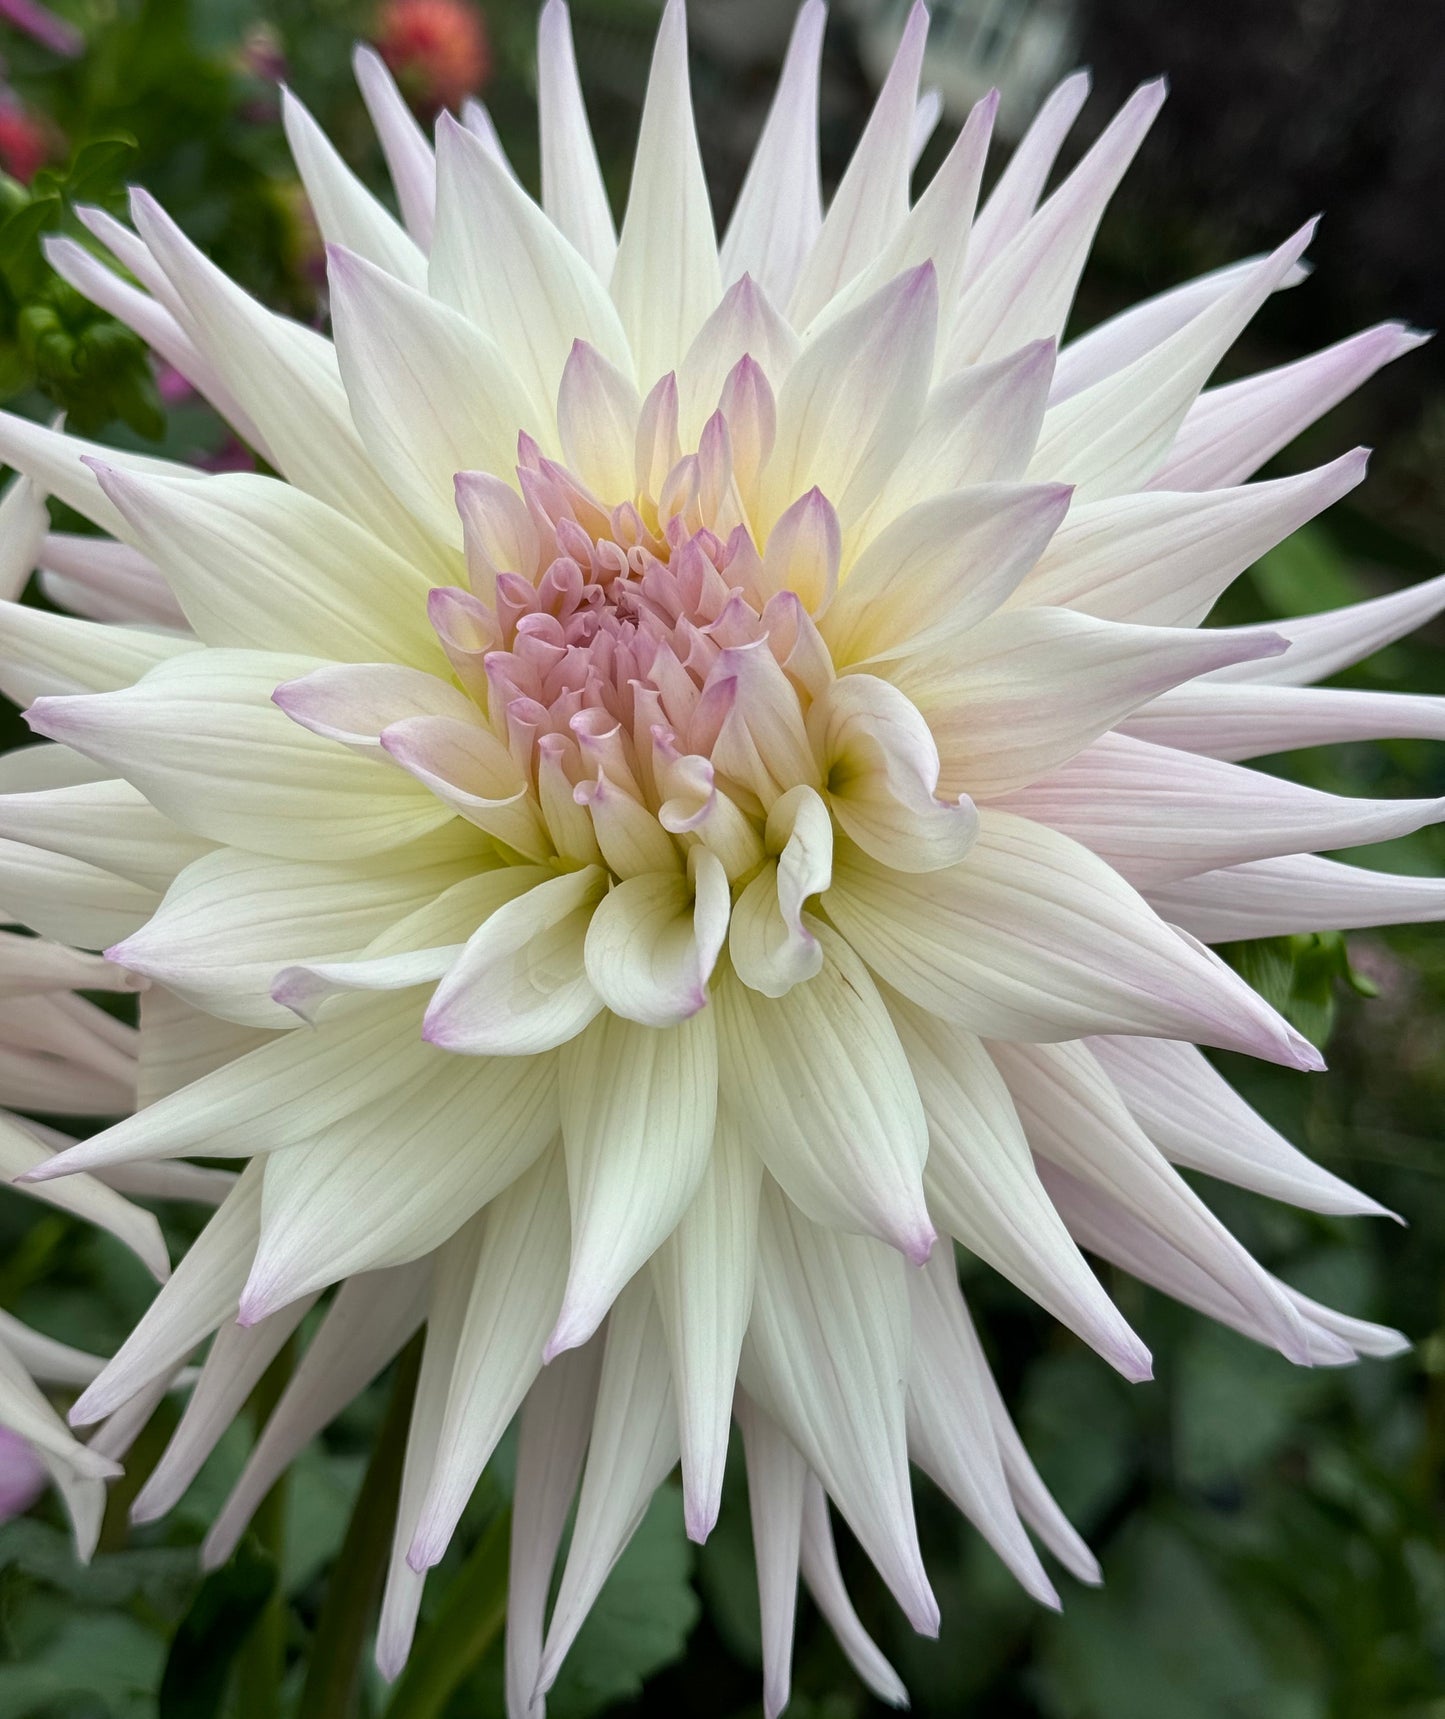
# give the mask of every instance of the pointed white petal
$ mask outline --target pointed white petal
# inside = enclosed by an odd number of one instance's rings
[[[1176,493],[1165,491],[1117,496],[1073,507],[1032,570],[1022,579],[1015,601],[1020,604],[1061,605],[1103,618],[1162,626],[1197,626],[1234,579],[1263,553],[1356,486],[1365,474],[1367,451],[1360,448],[1315,471],[1231,489]]]
[[[99,472],[103,489],[125,519],[135,543],[156,562],[198,636],[207,644],[267,650],[283,639],[289,648],[347,661],[399,660],[425,667],[444,667],[437,640],[425,614],[429,582],[421,571],[334,508],[279,480],[243,473],[216,474],[204,481],[153,479],[109,467]]]
[[[989,799],[1026,785],[1078,754],[1091,742],[1164,691],[1243,655],[1283,650],[1280,640],[1267,633],[1243,637],[1224,629],[1155,628],[1102,620],[1064,608],[1019,608],[995,613],[957,635],[944,631],[928,653],[886,660],[878,667],[918,708],[935,737],[943,764],[939,790]]]
[[[1068,513],[1071,491],[1065,486],[972,483],[913,505],[879,532],[850,566],[836,596],[818,621],[836,666],[916,652],[939,642],[938,635],[964,631],[1001,606],[1027,576]]]
[[[247,1325],[298,1297],[359,1272],[406,1264],[435,1250],[480,1208],[511,1185],[539,1156],[557,1133],[556,1072],[552,1057],[455,1059],[419,1043],[413,1046],[408,1068],[383,1099],[328,1132],[267,1157],[260,1241],[240,1306],[240,1319]]]
[[[716,1522],[719,1510],[739,1354],[752,1307],[761,1163],[726,1107],[720,1113],[704,1180],[675,1229],[651,1257],[652,1278],[668,1345],[679,1418],[686,1528],[690,1539],[704,1542]]]
[[[234,1313],[256,1244],[260,1218],[262,1166],[259,1160],[248,1167],[115,1355],[71,1409],[71,1424],[86,1425],[105,1418],[154,1380],[166,1374]]]
[[[439,122],[437,225],[431,260],[430,290],[443,303],[462,313],[508,357],[530,401],[533,433],[549,441],[558,384],[574,340],[583,339],[629,375],[633,368],[624,329],[597,273],[481,143],[444,114]],[[509,473],[511,461],[488,469]]]
[[[765,1182],[761,1207],[757,1288],[740,1377],[745,1390],[783,1429],[819,1477],[916,1630],[936,1635],[939,1614],[919,1554],[908,1475],[905,1410],[909,1323],[906,1264],[877,1241],[816,1226],[772,1182]]]
[[[682,0],[669,0],[657,37],[634,159],[633,177],[610,287],[633,353],[636,381],[645,390],[660,376],[675,368],[721,295],[722,283],[710,204],[700,156],[689,86],[685,12]]]
[[[1346,930],[1384,925],[1433,922],[1445,919],[1445,879],[1405,876],[1353,867],[1311,855],[1300,854],[1269,860],[1257,861],[1165,884],[1149,891],[1152,904],[1169,922],[1181,925],[1208,944],[1325,930]]]
[[[482,1214],[483,1238],[479,1260],[462,1293],[462,1311],[450,1385],[447,1391],[430,1478],[418,1502],[406,1553],[410,1567],[421,1572],[441,1560],[481,1473],[542,1367],[543,1343],[557,1316],[567,1275],[568,1245],[567,1177],[562,1152],[554,1147]]]
[[[1252,860],[1272,858],[1318,848],[1337,849],[1391,839],[1445,818],[1445,800],[1368,800],[1336,796],[1232,764],[1113,733],[1040,780],[1000,801],[1010,810],[1047,825],[1091,849],[1136,887],[1146,890],[1178,878]]]
[[[1138,1127],[1096,1059],[1082,1044],[1041,1046],[993,1045],[990,1052],[1008,1084],[1034,1152],[1117,1204],[1220,1285],[1267,1328],[1275,1345],[1291,1359],[1306,1360],[1306,1343],[1298,1312],[1275,1284],[1173,1169]]]
[[[170,1274],[169,1254],[156,1217],[151,1213],[123,1198],[120,1194],[95,1178],[80,1176],[32,1186],[26,1190],[33,1197],[107,1231],[128,1246],[159,1281],[164,1282]],[[54,1156],[48,1148],[27,1131],[0,1113],[0,1179],[8,1182]]]
[[[1379,1204],[1310,1160],[1249,1107],[1193,1046],[1161,1040],[1105,1038],[1091,1041],[1089,1046],[1141,1127],[1172,1163],[1207,1174],[1306,1209],[1346,1215],[1385,1215]]]
[[[429,1260],[393,1271],[368,1274],[347,1282],[331,1305],[250,1454],[242,1472],[200,1548],[202,1568],[215,1569],[228,1560],[254,1513],[279,1477],[310,1440],[369,1384],[406,1342],[425,1317],[433,1263]]]
[[[106,694],[41,699],[29,712],[30,727],[110,766],[143,791],[157,809],[197,836],[294,858],[357,857],[392,849],[448,822],[454,814],[407,774],[307,733],[270,702],[276,686],[321,666],[314,658],[246,651],[207,650],[162,662],[133,687]]]
[[[1042,1189],[1009,1092],[979,1040],[894,994],[888,1002],[916,1080],[928,1120],[931,1148],[924,1176],[930,1209],[947,1232],[1025,1291],[1132,1380],[1150,1376],[1150,1356],[1083,1259]]]
[[[419,248],[346,165],[308,111],[289,89],[282,89],[282,116],[288,142],[324,242],[345,246],[397,278],[417,288],[426,285],[426,259]]]
[[[833,197],[816,242],[812,245],[788,309],[791,321],[799,328],[807,327],[834,295],[875,258],[908,216],[912,155],[912,133],[928,20],[926,8],[917,3],[911,8],[898,51],[847,169]]]
[[[581,1471],[593,1420],[603,1345],[601,1336],[579,1350],[565,1352],[545,1368],[528,1395],[520,1420],[507,1597],[505,1680],[508,1719],[533,1719],[533,1696],[541,1663],[545,1614],[554,1565]]]
[[[1384,365],[1419,347],[1430,336],[1389,321],[1293,363],[1208,390],[1191,405],[1164,461],[1152,478],[1152,487],[1178,490],[1210,488],[1239,483]]]
[[[505,474],[513,468],[518,429],[537,421],[513,367],[500,345],[447,305],[403,283],[354,254],[333,246],[328,251],[328,274],[337,358],[354,422],[371,458],[393,491],[435,538],[460,549],[463,536],[454,495],[454,474],[473,469]]]
[[[909,1278],[912,1342],[908,1382],[909,1447],[914,1458],[983,1535],[1026,1591],[1043,1605],[1059,1610],[1060,1600],[1016,1514],[970,1342],[971,1328],[950,1250],[939,1249],[925,1268]]]
[[[570,24],[569,9],[564,0],[546,0],[538,22],[537,87],[541,149],[542,208],[604,283],[610,277],[617,250],[616,232],[581,89]]]
[[[705,847],[697,847],[693,881],[674,872],[641,874],[618,883],[598,904],[587,931],[584,954],[589,978],[609,1010],[645,1026],[666,1027],[686,1019],[707,1006],[709,979],[728,931],[730,904],[727,878],[720,861]]]
[[[761,1158],[792,1200],[817,1223],[879,1238],[916,1263],[926,1258],[935,1238],[923,1198],[922,1171],[927,1151],[927,1124],[908,1062],[876,986],[849,944],[828,925],[808,920],[825,958],[820,973],[777,998],[760,997],[731,974],[720,974],[714,997],[719,1019],[723,1088]]]
[[[1076,72],[1067,77],[1049,94],[1010,156],[975,223],[968,264],[969,278],[976,278],[1019,233],[1033,214],[1058,154],[1090,91],[1090,76],[1085,72]]]
[[[644,1273],[626,1288],[610,1314],[587,1460],[570,1547],[538,1670],[537,1693],[548,1690],[607,1576],[639,1524],[652,1496],[677,1461],[679,1450],[670,1375],[660,1319],[648,1277]]]
[[[809,1474],[806,1484],[801,1547],[801,1571],[815,1602],[861,1680],[885,1704],[899,1709],[908,1707],[908,1695],[902,1681],[864,1629],[846,1592],[836,1553],[825,1491],[816,1476]]]
[[[663,1029],[642,1026],[605,1012],[560,1052],[562,1120],[572,1218],[572,1255],[563,1307],[546,1348],[547,1359],[590,1338],[623,1287],[671,1233],[697,1193],[711,1154],[719,1081],[717,1033],[713,1009],[706,1009],[683,1022]]]
[[[826,10],[823,0],[806,0],[798,11],[771,107],[728,224],[721,248],[722,279],[727,286],[749,274],[777,303],[786,304],[823,223],[818,147],[819,78]]]
[[[359,43],[353,51],[352,68],[384,154],[408,234],[423,253],[430,249],[435,215],[436,173],[434,152],[381,56],[370,47]],[[356,249],[355,244],[339,235],[328,235]]]
[[[746,1461],[750,1513],[762,1629],[764,1719],[777,1719],[789,1702],[794,1629],[807,1466],[799,1452],[774,1421],[740,1390],[737,1396],[737,1414]]]
[[[1156,918],[1139,896],[1103,862],[1066,837],[1004,811],[983,809],[980,834],[964,863],[950,870],[918,876],[889,872],[846,843],[835,857],[834,880],[822,903],[833,923],[880,977],[921,1007],[982,1036],[1053,1042],[1101,1032],[1180,1038],[1242,1050],[1294,1067],[1322,1067],[1319,1054],[1234,975]]]

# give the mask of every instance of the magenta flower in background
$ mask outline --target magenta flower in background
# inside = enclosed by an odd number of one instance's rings
[[[85,38],[78,29],[35,0],[0,0],[0,21],[11,25],[61,57],[74,59],[84,51]]]

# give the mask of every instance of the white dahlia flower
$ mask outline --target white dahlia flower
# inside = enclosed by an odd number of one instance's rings
[[[225,279],[142,192],[129,229],[95,211],[87,222],[139,287],[64,240],[52,260],[192,378],[279,475],[205,475],[3,419],[0,454],[115,537],[63,545],[61,574],[96,621],[11,610],[1,653],[24,667],[56,784],[4,806],[56,861],[55,898],[85,886],[131,924],[112,956],[168,998],[170,1094],[42,1168],[41,1175],[196,1155],[250,1164],[74,1418],[109,1415],[216,1336],[174,1441],[136,1505],[142,1519],[167,1509],[317,1296],[342,1285],[206,1547],[223,1558],[280,1468],[425,1322],[427,1330],[378,1649],[388,1673],[405,1658],[421,1590],[506,1426],[521,1413],[507,1662],[514,1716],[544,1692],[650,1496],[680,1460],[687,1531],[701,1539],[715,1521],[732,1418],[746,1454],[765,1628],[767,1712],[784,1706],[799,1568],[863,1677],[887,1700],[904,1696],[843,1594],[828,1523],[831,1500],[919,1631],[939,1627],[915,1532],[909,1460],[933,1476],[1040,1600],[1057,1599],[1022,1522],[1081,1580],[1098,1572],[1029,1467],[991,1379],[954,1274],[953,1240],[1012,1279],[1132,1380],[1150,1363],[1080,1246],[1305,1364],[1393,1351],[1395,1335],[1324,1309],[1267,1274],[1227,1233],[1178,1166],[1328,1213],[1379,1209],[1293,1149],[1230,1092],[1197,1044],[1316,1070],[1318,1053],[1207,947],[1218,940],[1445,916],[1445,883],[1369,873],[1313,856],[1421,826],[1437,804],[1337,799],[1242,767],[1251,757],[1336,739],[1445,734],[1440,700],[1307,688],[1445,605],[1445,581],[1274,628],[1200,629],[1217,595],[1264,550],[1361,480],[1361,451],[1303,475],[1243,484],[1294,433],[1417,337],[1391,324],[1283,369],[1200,392],[1261,301],[1294,281],[1309,236],[1170,292],[1057,350],[1095,225],[1163,96],[1144,86],[1055,191],[1039,197],[1087,84],[1073,77],[1052,97],[975,220],[993,99],[981,103],[925,191],[909,202],[925,13],[918,7],[849,169],[823,216],[814,132],[822,5],[803,6],[771,117],[719,246],[693,127],[681,0],[664,15],[619,239],[587,129],[563,4],[541,15],[542,206],[521,189],[489,132],[441,118],[434,153],[371,55],[357,65],[397,186],[399,226],[288,98],[287,131],[330,250],[331,340],[269,312]],[[119,587],[152,604],[149,626],[108,624]],[[549,1580],[575,1492],[575,1529],[549,1622]]]

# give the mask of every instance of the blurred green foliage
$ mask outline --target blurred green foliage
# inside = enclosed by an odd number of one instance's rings
[[[905,1676],[920,1714],[995,1719],[1445,1719],[1445,1219],[1438,1123],[1445,1094],[1445,936],[1426,929],[1238,945],[1230,958],[1332,1057],[1332,1073],[1312,1078],[1225,1058],[1231,1079],[1302,1147],[1410,1220],[1410,1228],[1301,1214],[1225,1188],[1201,1189],[1249,1247],[1292,1285],[1409,1334],[1414,1354],[1341,1372],[1305,1372],[1120,1277],[1112,1287],[1159,1361],[1155,1384],[1128,1387],[999,1279],[963,1261],[966,1283],[1008,1398],[1046,1478],[1101,1557],[1107,1585],[1089,1592],[1064,1579],[1061,1616],[1034,1607],[950,1506],[920,1484],[920,1528],[945,1619],[939,1643],[912,1638],[845,1534],[841,1550],[859,1611]],[[221,265],[269,302],[307,319],[319,315],[314,247],[284,148],[270,66],[281,64],[348,158],[376,182],[380,159],[349,77],[349,48],[374,22],[357,0],[283,0],[261,13],[247,0],[71,0],[88,51],[67,63],[8,31],[3,46],[14,89],[52,127],[56,160],[27,187],[0,183],[0,395],[38,416],[63,409],[78,429],[191,457],[221,450],[224,429],[192,400],[164,406],[141,344],[55,279],[39,250],[45,233],[85,238],[76,203],[123,211],[126,182],[144,183]],[[237,1421],[178,1508],[160,1524],[129,1532],[123,1513],[175,1421],[168,1403],[138,1443],[91,1568],[77,1567],[55,1499],[0,1529],[0,1719],[317,1719],[384,1716],[401,1696],[448,1719],[501,1719],[501,1657],[494,1630],[453,1639],[440,1704],[384,1686],[365,1656],[352,1696],[305,1682],[311,1647],[368,1631],[389,1534],[366,1531],[395,1484],[393,1429],[406,1375],[377,1382],[305,1453],[229,1564],[203,1578],[195,1551],[250,1449],[255,1417]],[[739,1473],[730,1473],[722,1523],[700,1552],[684,1539],[676,1489],[664,1487],[613,1574],[548,1703],[554,1719],[610,1714],[748,1719],[759,1712],[760,1639],[747,1510]],[[16,1196],[0,1198],[0,1302],[56,1337],[108,1352],[144,1308],[151,1288],[140,1266],[110,1239]],[[1334,606],[1435,569],[1409,542],[1410,525],[1343,508],[1266,557],[1230,597],[1219,618],[1233,623]],[[656,12],[645,0],[583,0],[575,8],[608,182],[620,203],[636,112],[635,51]],[[506,1444],[426,1591],[419,1637],[424,1650],[484,1588],[511,1486]],[[1441,748],[1404,741],[1293,756],[1289,772],[1335,793],[1418,796],[1445,793]],[[524,179],[535,185],[531,0],[497,0],[485,10],[495,70],[486,93]],[[806,1601],[800,1607],[792,1719],[855,1719],[878,1713]],[[1342,683],[1445,693],[1445,655],[1427,637],[1390,647]],[[1351,857],[1382,869],[1445,873],[1445,841],[1431,831]],[[1133,278],[1141,237],[1114,234],[1114,276],[1137,293],[1159,283]],[[195,1232],[195,1213],[165,1210],[174,1255]],[[858,128],[848,79],[831,107]],[[348,1567],[340,1599],[327,1579],[340,1554]]]

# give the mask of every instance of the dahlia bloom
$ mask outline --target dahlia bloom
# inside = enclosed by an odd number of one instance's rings
[[[105,812],[105,795],[93,800],[88,789],[97,772],[78,756],[61,765],[52,746],[15,750],[0,758],[0,863],[6,873],[0,923],[20,922],[51,936],[0,929],[0,1178],[12,1185],[74,1142],[34,1117],[109,1118],[128,1113],[157,1086],[156,1045],[143,1069],[142,1034],[79,992],[133,995],[146,980],[74,945],[107,942],[125,921],[115,919],[116,880],[26,841],[25,817],[67,799],[87,823]],[[87,1447],[75,1440],[41,1387],[72,1391],[92,1383],[105,1361],[32,1330],[9,1314],[0,1314],[0,1521],[24,1511],[49,1481],[56,1483],[73,1522],[79,1553],[88,1558],[101,1527],[107,1479],[119,1473],[116,1461],[147,1419],[156,1398],[142,1394],[132,1411],[108,1424]],[[233,1178],[185,1164],[136,1164],[41,1185],[21,1185],[17,1190],[106,1230],[130,1248],[160,1282],[169,1276],[169,1255],[156,1217],[123,1194],[218,1202]],[[34,614],[14,604],[48,538],[48,515],[32,483],[21,477],[0,500],[0,593],[5,618]],[[0,659],[0,690],[24,703],[34,694],[29,669]],[[114,592],[128,620],[144,617]]]
[[[1314,855],[1418,828],[1438,804],[1338,799],[1245,768],[1249,758],[1322,741],[1445,733],[1440,701],[1309,687],[1445,606],[1445,581],[1276,627],[1200,628],[1217,595],[1263,551],[1361,480],[1361,451],[1295,477],[1243,482],[1303,426],[1417,337],[1389,324],[1283,369],[1205,390],[1218,361],[1267,295],[1293,284],[1311,229],[1058,346],[1095,226],[1163,96],[1144,86],[1053,193],[1040,194],[1088,85],[1072,77],[1052,96],[975,219],[993,100],[980,103],[930,185],[910,203],[925,13],[917,8],[854,159],[824,215],[814,139],[822,5],[803,5],[773,111],[720,246],[693,131],[681,0],[661,23],[622,233],[615,233],[583,110],[564,5],[549,0],[540,20],[541,203],[524,193],[488,132],[441,118],[434,150],[372,54],[357,66],[397,186],[400,224],[355,180],[293,97],[286,125],[330,253],[331,340],[270,313],[225,279],[142,192],[129,228],[93,210],[86,222],[140,286],[63,239],[50,252],[64,276],[142,331],[280,475],[203,474],[0,418],[0,454],[113,535],[59,545],[83,619],[10,611],[0,653],[30,675],[30,725],[56,743],[7,811],[56,862],[55,902],[80,883],[125,923],[111,957],[149,979],[167,1045],[165,1097],[42,1167],[39,1177],[195,1156],[247,1161],[219,1212],[74,1414],[84,1425],[159,1387],[215,1334],[183,1420],[135,1511],[166,1511],[316,1298],[341,1285],[205,1547],[224,1559],[280,1469],[425,1323],[426,1333],[377,1652],[389,1674],[405,1659],[421,1593],[504,1429],[521,1415],[506,1663],[510,1712],[532,1714],[653,1492],[680,1461],[687,1531],[709,1533],[735,1418],[748,1472],[764,1623],[766,1711],[785,1705],[799,1570],[862,1676],[885,1700],[905,1698],[842,1590],[829,1521],[837,1508],[918,1630],[939,1628],[915,1530],[909,1461],[931,1475],[1042,1602],[1058,1600],[1024,1524],[1082,1581],[1098,1569],[1031,1469],[993,1383],[954,1272],[953,1241],[1005,1274],[1132,1380],[1151,1363],[1080,1248],[1308,1365],[1394,1352],[1399,1337],[1311,1302],[1253,1262],[1178,1171],[1185,1167],[1321,1212],[1378,1211],[1254,1116],[1195,1047],[1227,1047],[1308,1071],[1319,1054],[1209,949],[1221,940],[1445,916],[1445,883],[1365,872]],[[550,1578],[574,1495],[576,1526],[549,1620]],[[121,590],[149,624],[117,624]]]

